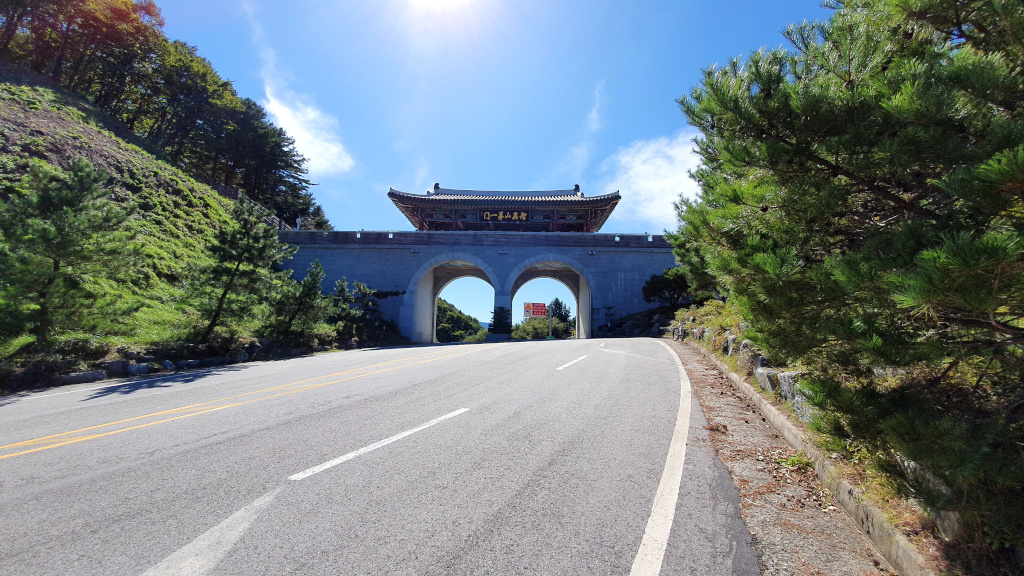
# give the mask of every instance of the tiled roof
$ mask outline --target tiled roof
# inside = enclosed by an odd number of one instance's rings
[[[543,202],[591,204],[600,203],[611,200],[618,200],[620,196],[618,192],[597,196],[588,197],[574,190],[526,191],[490,191],[445,189],[441,188],[423,195],[407,193],[391,188],[388,194],[392,199],[399,198],[413,200],[427,200],[446,203],[462,201],[482,201]]]

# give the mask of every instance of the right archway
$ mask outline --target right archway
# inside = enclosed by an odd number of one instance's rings
[[[591,290],[592,280],[588,279],[589,274],[580,264],[564,257],[546,253],[530,259],[517,266],[509,276],[504,286],[509,286],[509,294],[500,296],[496,292],[496,304],[511,308],[513,299],[520,288],[532,280],[540,278],[548,278],[558,281],[567,287],[574,297],[576,306],[576,338],[590,338],[592,334],[591,326],[593,301],[593,295]],[[507,299],[507,303],[498,302]]]

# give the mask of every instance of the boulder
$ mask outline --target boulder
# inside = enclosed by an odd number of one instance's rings
[[[119,360],[117,361],[112,361],[107,363],[106,370],[107,374],[111,377],[122,377],[128,375],[128,367],[131,363],[127,360]]]
[[[175,370],[175,364],[168,360],[164,360],[161,364],[161,365],[164,370]]]
[[[133,376],[140,375],[149,374],[149,367],[148,363],[142,363],[140,364],[130,364],[127,369],[128,373]]]
[[[102,370],[94,370],[96,371],[91,371],[75,373],[57,376],[55,379],[59,384],[76,384],[93,382],[107,378],[106,372]]]
[[[249,354],[244,351],[236,351],[232,356],[232,360],[236,363],[241,363],[249,361]]]
[[[188,369],[197,368],[201,366],[201,361],[197,360],[179,360],[176,364],[176,368],[180,370],[184,369]]]
[[[204,367],[219,366],[230,364],[232,362],[231,358],[227,357],[214,357],[210,358],[207,358],[200,361],[200,365]]]

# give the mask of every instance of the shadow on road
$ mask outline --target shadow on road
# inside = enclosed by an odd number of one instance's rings
[[[207,376],[232,372],[240,370],[241,366],[227,366],[211,369],[204,369],[178,373],[117,383],[94,390],[88,397],[82,399],[81,401],[88,401],[115,395],[127,395],[142,390],[172,387],[176,384],[190,383]]]

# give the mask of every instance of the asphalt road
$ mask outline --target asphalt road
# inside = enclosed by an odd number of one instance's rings
[[[759,574],[729,474],[711,451],[703,416],[674,355],[655,339],[615,339],[462,345],[355,351],[189,372],[175,375],[68,387],[0,399],[0,574],[631,574]]]

